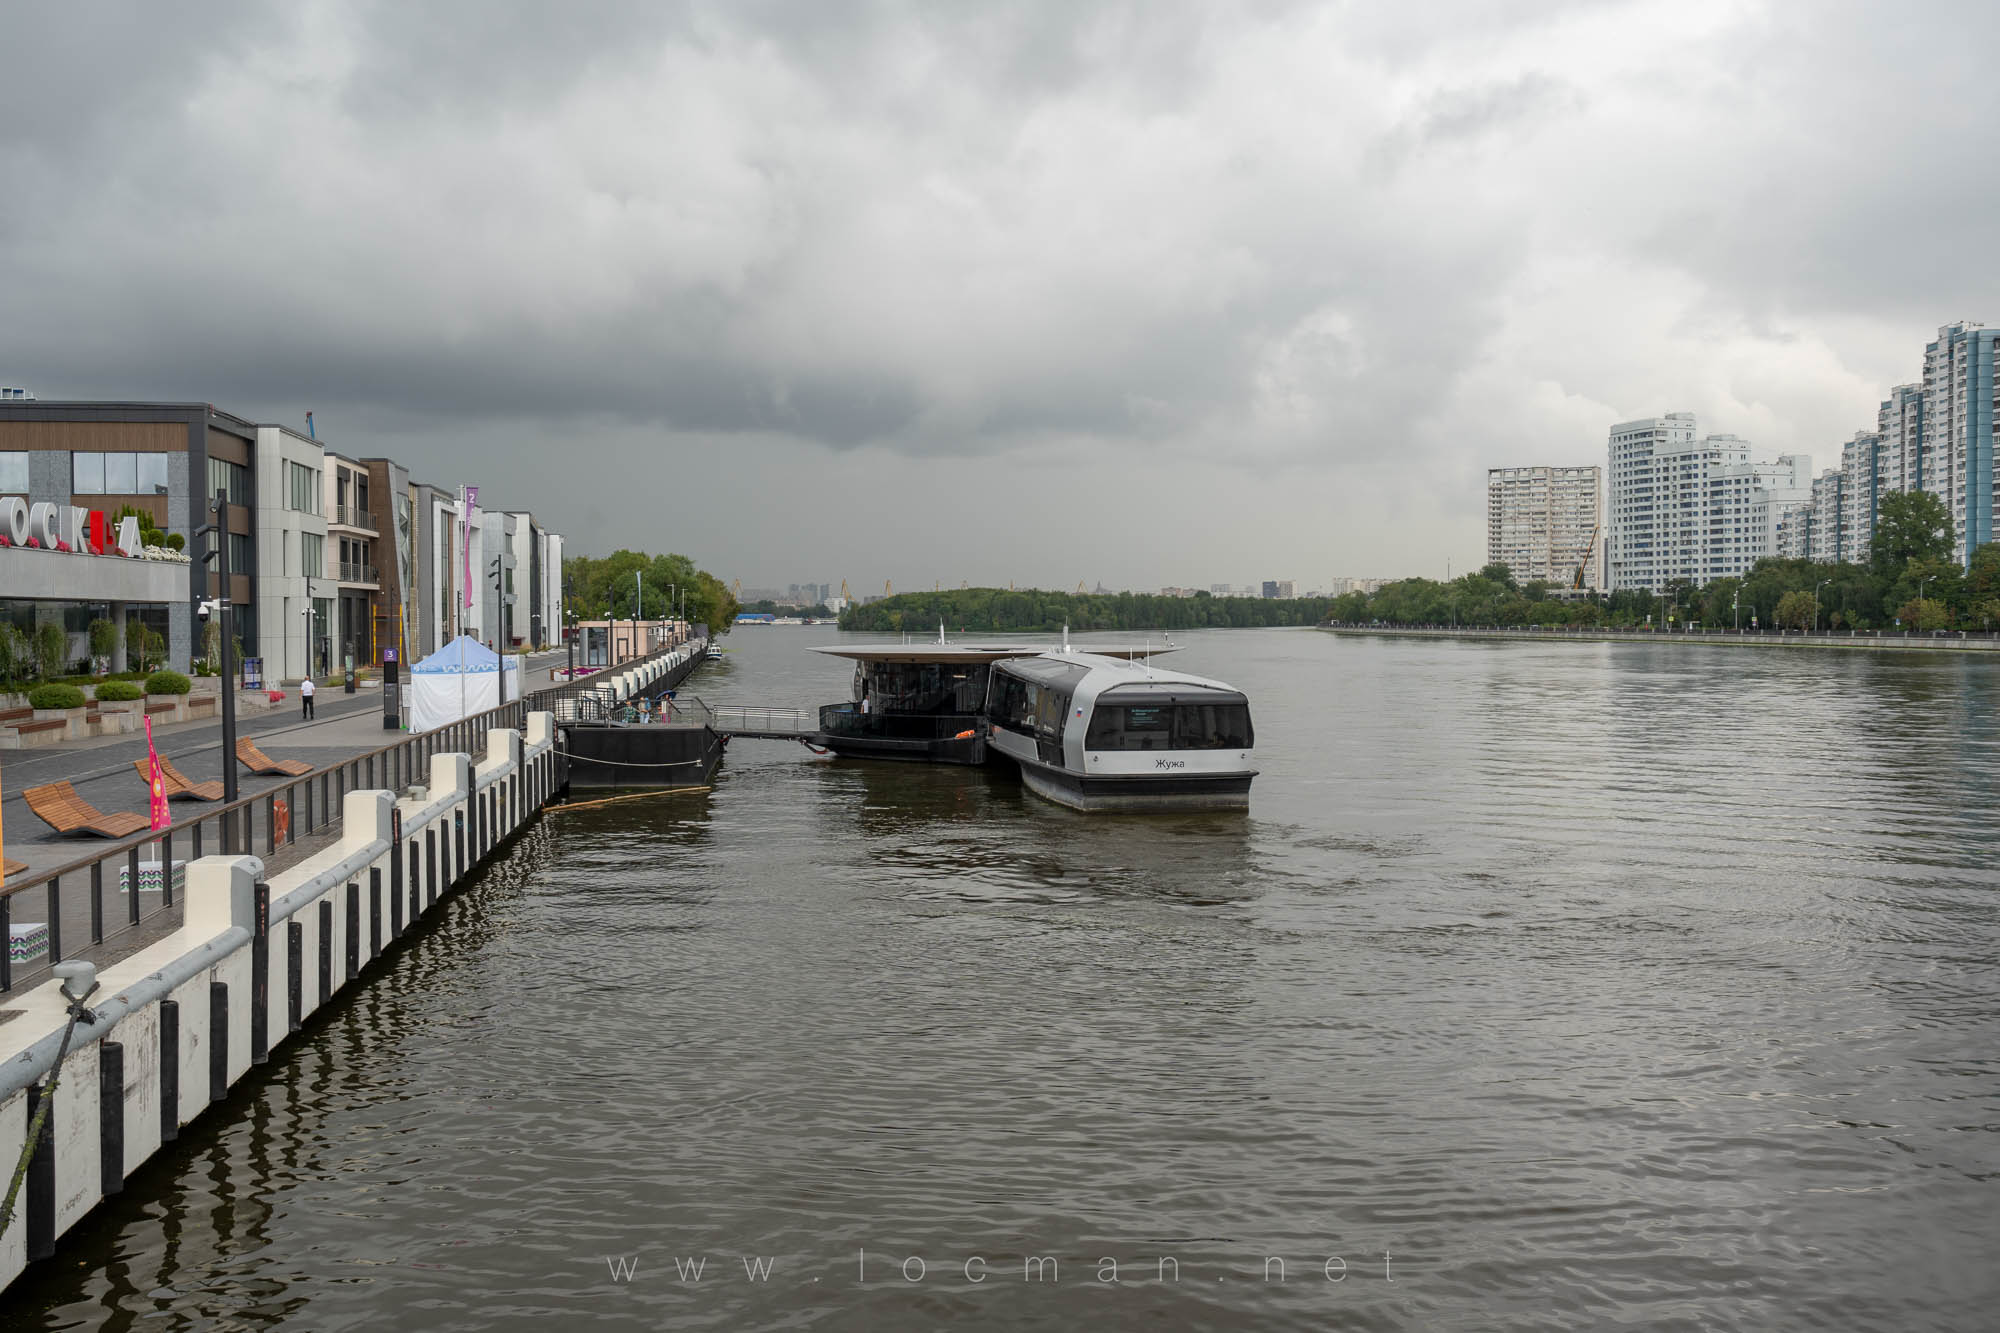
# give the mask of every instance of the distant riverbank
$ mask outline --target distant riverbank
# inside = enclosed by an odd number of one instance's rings
[[[2000,652],[2000,636],[1942,632],[1936,634],[1864,631],[1817,633],[1713,630],[1673,631],[1548,628],[1544,629],[1323,625],[1317,628],[1327,633],[1473,639],[1507,639],[1538,642],[1664,643],[1777,648],[1821,647],[1864,650]]]

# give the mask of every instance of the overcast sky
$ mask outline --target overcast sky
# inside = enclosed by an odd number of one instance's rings
[[[1135,586],[1461,571],[1483,559],[1486,467],[1600,461],[1611,422],[1674,410],[1825,467],[1948,320],[2000,321],[2000,4],[1477,1],[1000,4],[394,2],[101,4],[71,0],[10,10],[0,91],[0,380],[55,398],[201,399],[257,420],[315,421],[332,448],[402,458],[422,478],[535,512],[584,551],[671,547],[746,585],[849,579],[856,593],[943,583]]]

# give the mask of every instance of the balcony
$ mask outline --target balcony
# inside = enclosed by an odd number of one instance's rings
[[[343,583],[358,584],[379,585],[378,568],[372,565],[346,562],[338,562],[336,566],[338,581]]]
[[[328,516],[330,523],[370,533],[378,532],[376,524],[367,510],[350,504],[336,504]]]

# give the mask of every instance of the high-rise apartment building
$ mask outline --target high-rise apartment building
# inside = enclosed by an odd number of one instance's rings
[[[1601,587],[1601,469],[1596,466],[1538,466],[1488,469],[1488,562],[1505,563],[1519,584],[1539,580],[1569,588],[1582,571],[1582,587],[1593,589]]]
[[[1613,426],[1609,440],[1610,471],[1606,584],[1610,590],[1637,588],[1658,592],[1676,578],[1700,585],[1721,577],[1743,575],[1758,559],[1777,554],[1784,514],[1810,499],[1810,459],[1791,454],[1768,462],[1752,462],[1750,443],[1730,434],[1699,438],[1693,413],[1674,413]]]
[[[1925,448],[1938,465],[1935,481],[1926,478],[1926,487],[1941,496],[1952,516],[1956,555],[1963,564],[1977,547],[1994,539],[1995,490],[2000,487],[2000,473],[1996,473],[1996,428],[2000,428],[2000,377],[1996,377],[1996,355],[2000,355],[2000,329],[1989,329],[1975,322],[1960,322],[1940,328],[1938,338],[1926,346],[1924,371]]]
[[[1995,370],[2000,354],[2000,330],[1965,321],[1942,327],[1926,348],[1922,382],[1896,386],[1879,406],[1875,430],[1858,434],[1843,447],[1840,472],[1823,474],[1815,483],[1810,511],[1788,527],[1785,553],[1818,560],[1860,562],[1868,558],[1883,496],[1921,488],[1939,497],[1951,517],[1956,556],[1963,564],[1980,545],[1995,540],[1994,515],[2000,488],[1996,435],[2000,435],[2000,376]]]

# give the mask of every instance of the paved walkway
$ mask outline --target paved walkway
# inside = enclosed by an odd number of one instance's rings
[[[64,779],[99,810],[147,812],[147,790],[132,762],[147,755],[144,732],[129,736],[98,738],[27,751],[0,752],[0,784],[4,784],[4,801],[0,801],[6,856],[39,871],[61,866],[89,854],[104,841],[88,837],[61,838],[29,810],[20,796],[22,789]],[[383,728],[381,689],[362,687],[351,697],[335,687],[320,688],[314,722],[304,723],[294,688],[286,706],[272,712],[237,718],[238,737],[253,737],[274,758],[303,760],[319,767],[387,745],[403,734]],[[155,728],[155,746],[192,782],[221,779],[224,767],[219,719]],[[524,691],[546,687],[548,668],[562,660],[560,652],[529,657],[524,672]],[[253,775],[238,765],[239,796],[254,795],[288,780]],[[201,802],[174,802],[175,817],[201,809]]]

